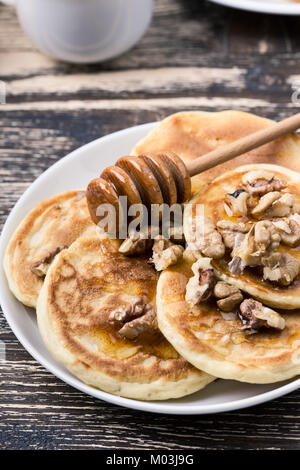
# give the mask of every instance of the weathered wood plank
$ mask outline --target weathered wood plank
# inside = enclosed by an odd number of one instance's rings
[[[0,30],[0,76],[30,75],[31,76],[56,70],[62,73],[72,74],[80,70],[84,72],[94,71],[147,68],[167,66],[212,66],[217,63],[221,67],[231,64],[243,66],[260,62],[264,65],[266,56],[270,62],[281,61],[293,62],[300,49],[297,18],[281,17],[266,15],[259,15],[231,10],[208,2],[172,0],[161,0],[155,3],[155,16],[145,36],[132,50],[120,57],[102,64],[96,64],[89,66],[73,66],[54,61],[40,54],[20,28],[14,10],[10,7],[0,5],[0,22],[6,26]]]

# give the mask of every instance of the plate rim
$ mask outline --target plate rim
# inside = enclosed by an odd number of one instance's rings
[[[258,394],[252,397],[232,400],[217,404],[196,405],[174,404],[169,403],[166,409],[164,401],[150,402],[131,399],[114,395],[92,387],[82,382],[67,370],[58,370],[55,364],[51,364],[35,346],[33,346],[23,333],[21,328],[17,325],[11,317],[9,312],[10,308],[6,305],[5,294],[9,289],[1,265],[0,296],[0,301],[4,316],[10,328],[27,352],[40,364],[55,376],[72,387],[88,395],[112,404],[135,410],[162,414],[181,415],[195,415],[210,414],[236,410],[251,407],[280,397],[300,388],[300,378],[292,380],[290,383],[280,386],[276,389]],[[79,156],[81,152],[98,145],[101,142],[109,141],[125,134],[133,133],[138,129],[147,132],[158,124],[158,122],[152,122],[138,125],[114,132],[96,139],[74,150],[54,163],[33,181],[20,197],[9,214],[3,226],[0,238],[0,253],[4,254],[6,235],[18,209],[26,198],[28,193],[34,190],[35,185],[39,184],[50,173],[61,165],[67,160]]]
[[[300,3],[291,2],[291,4],[283,3],[274,3],[274,4],[267,2],[261,3],[250,0],[236,1],[238,0],[208,0],[211,2],[232,8],[260,13],[264,13],[278,15],[290,15],[296,16],[300,15]]]

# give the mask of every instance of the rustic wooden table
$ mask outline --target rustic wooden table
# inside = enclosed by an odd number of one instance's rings
[[[157,0],[152,24],[145,36],[136,47],[118,59],[98,65],[74,66],[56,62],[40,54],[20,29],[14,10],[10,7],[0,5],[0,77],[7,86],[7,104],[0,107],[1,188],[0,216],[2,225],[20,195],[41,172],[72,150],[98,137],[126,127],[160,119],[173,112],[186,109],[221,110],[231,108],[245,110],[279,120],[296,111],[297,104],[290,99],[300,77],[300,19],[271,16],[236,11],[198,0]],[[0,364],[0,448],[19,449],[195,449],[270,449],[300,449],[300,391],[255,408],[211,416],[181,416],[153,415],[121,408],[96,400],[73,389],[50,374],[31,357],[19,343],[1,314],[0,319],[0,339],[6,343],[7,360]]]

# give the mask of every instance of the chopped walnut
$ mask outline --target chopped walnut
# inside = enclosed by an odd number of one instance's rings
[[[285,182],[276,178],[275,178],[274,174],[264,170],[256,170],[246,173],[242,178],[242,182],[246,187],[247,191],[252,194],[258,194],[262,195],[274,191],[278,191],[287,186]]]
[[[231,312],[243,301],[243,296],[240,290],[234,286],[233,286],[228,283],[219,280],[215,286],[214,290],[214,294],[218,299],[217,304],[220,309],[225,312]]]
[[[281,240],[281,235],[277,232],[276,228],[272,222],[268,220],[263,220],[255,224],[254,236],[255,248],[259,255],[262,255],[268,252],[271,252],[276,249],[279,245]]]
[[[134,339],[143,333],[150,330],[157,330],[158,328],[157,324],[156,313],[153,306],[146,306],[144,311],[144,315],[126,323],[119,331],[120,335],[128,339]]]
[[[249,193],[242,189],[237,189],[234,193],[230,194],[226,194],[225,199],[225,203],[229,205],[231,213],[228,215],[233,216],[243,216],[247,215],[248,208],[247,205],[247,201],[249,197]]]
[[[144,311],[145,306],[146,302],[146,298],[142,296],[138,296],[133,298],[130,304],[125,307],[120,307],[110,313],[109,318],[109,323],[115,326],[119,326],[125,322],[129,321],[134,318],[141,315]]]
[[[189,249],[201,252],[204,256],[215,259],[219,259],[223,257],[225,253],[225,246],[224,246],[221,234],[218,232],[214,224],[210,218],[205,217],[197,217],[193,222],[192,233],[187,236],[188,248]]]
[[[287,253],[274,253],[270,256],[262,259],[262,262],[264,266],[263,273],[264,279],[273,282],[275,282],[282,286],[289,286],[294,280],[297,276],[299,272],[299,263],[294,257]]]
[[[262,258],[268,256],[279,246],[281,239],[280,235],[271,221],[267,220],[263,220],[254,224],[244,238],[239,246],[235,246],[232,253],[233,260],[228,264],[232,273],[241,273],[246,266],[260,266],[262,263]]]
[[[284,219],[286,220],[281,219],[274,221],[272,221],[278,232],[281,238],[281,242],[286,245],[293,247],[299,245],[300,241],[300,225],[291,215],[290,219]],[[294,214],[297,215],[299,214]]]
[[[260,198],[259,202],[252,211],[252,215],[255,217],[260,217],[262,216],[270,218],[277,217],[284,217],[288,216],[293,213],[294,209],[295,201],[295,197],[291,194],[287,193],[283,194],[277,191],[275,191],[266,194]]]
[[[213,270],[210,263],[211,258],[200,258],[193,264],[192,269],[194,276],[190,278],[187,284],[186,289],[186,294],[185,298],[188,303],[192,306],[194,306],[209,299],[212,295],[215,282]]]
[[[255,225],[253,225],[249,231],[243,239],[240,245],[234,247],[232,254],[232,259],[228,265],[230,270],[233,274],[242,273],[246,266],[256,266],[260,264],[260,255],[256,251],[254,235],[255,233]]]
[[[253,299],[245,299],[240,306],[240,313],[243,320],[249,327],[255,330],[258,330],[263,327],[269,327],[281,330],[285,329],[285,321],[283,317],[275,311],[271,309],[266,307],[261,303]]]
[[[146,304],[146,298],[142,296],[136,296],[128,306],[124,307],[120,307],[110,313],[109,320],[110,324],[117,328],[119,330],[119,334],[124,337],[131,340],[136,338],[141,334],[149,330],[157,330],[156,313],[154,307],[150,304]]]
[[[173,244],[171,241],[165,238],[161,235],[158,235],[154,241],[153,248],[153,254],[150,260],[154,265],[156,270],[161,271],[165,269],[169,266],[176,264],[182,257],[184,250],[184,248],[180,245]]]
[[[226,248],[232,249],[240,244],[245,236],[245,234],[251,229],[251,224],[245,223],[241,223],[233,222],[229,220],[222,220],[217,222],[217,226],[223,238],[224,243]]]
[[[51,263],[57,254],[68,247],[66,245],[62,245],[51,250],[40,260],[34,263],[30,266],[30,270],[36,275],[39,277],[45,277],[49,268]]]
[[[152,247],[153,241],[150,237],[149,239],[150,234],[147,234],[143,232],[130,232],[128,237],[122,243],[119,248],[119,252],[127,256],[135,255],[139,255],[144,253]]]
[[[276,191],[272,192],[270,192],[264,195],[260,198],[258,203],[254,208],[252,211],[252,215],[255,216],[259,216],[264,213],[271,208],[272,204],[276,201],[281,198],[281,193]]]

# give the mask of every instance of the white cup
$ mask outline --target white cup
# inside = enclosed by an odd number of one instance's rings
[[[2,0],[3,3],[15,5],[17,10],[20,23],[25,31],[39,49],[46,54],[57,59],[73,63],[91,63],[106,60],[119,55],[132,47],[144,34],[151,20],[153,8],[153,0]]]

